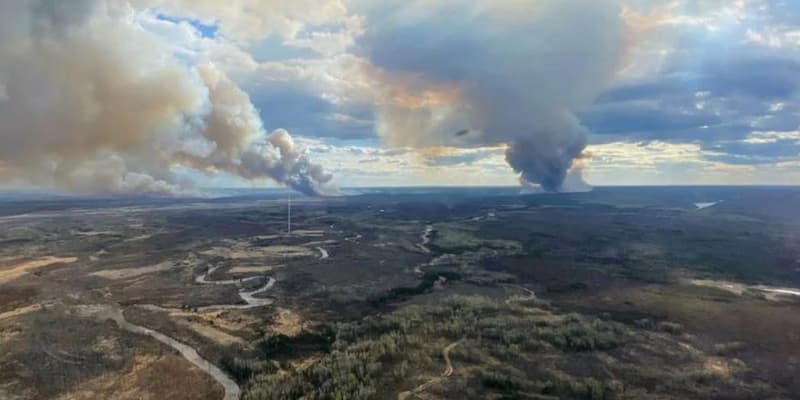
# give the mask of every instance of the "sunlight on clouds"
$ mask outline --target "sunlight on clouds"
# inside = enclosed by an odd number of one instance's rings
[[[344,22],[347,18],[347,8],[341,0],[295,0],[291,1],[275,0],[246,0],[228,1],[206,0],[135,0],[131,2],[138,8],[151,8],[158,9],[165,13],[191,17],[209,25],[218,25],[221,33],[232,40],[243,43],[251,43],[273,34],[288,38],[295,38],[307,24],[321,24],[333,21]]]
[[[800,30],[789,28],[791,29],[772,27],[765,27],[760,30],[753,28],[748,28],[745,35],[745,38],[747,42],[777,49],[785,47],[800,47]]]
[[[773,143],[780,141],[787,141],[792,140],[796,141],[796,144],[800,145],[800,131],[784,131],[780,132],[772,131],[755,131],[742,141],[746,143],[758,144]]]
[[[368,146],[358,146],[350,145],[334,146],[319,140],[306,138],[298,141],[298,145],[306,147],[307,151],[330,168],[337,178],[347,181],[349,186],[411,185],[478,186],[517,185],[518,178],[506,163],[504,154],[505,147],[492,147],[468,149],[449,147],[441,147],[420,149],[406,148],[387,149]]]
[[[597,185],[643,185],[684,184],[746,184],[756,181],[767,184],[775,184],[800,183],[800,162],[791,161],[765,165],[740,165],[714,161],[708,158],[722,153],[704,150],[696,143],[675,144],[658,141],[644,143],[620,142],[589,146],[588,150],[592,153],[592,158],[585,172],[588,182]]]

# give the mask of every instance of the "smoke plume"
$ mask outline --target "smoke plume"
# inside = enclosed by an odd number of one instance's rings
[[[0,178],[21,178],[34,184],[87,193],[126,193],[173,194],[187,191],[193,183],[181,179],[175,171],[191,169],[209,173],[225,172],[249,179],[268,178],[307,194],[324,194],[335,190],[330,187],[331,175],[309,160],[285,130],[278,130],[268,135],[248,95],[212,63],[197,65],[176,57],[162,39],[141,28],[132,9],[126,3],[95,1],[10,1],[0,3]]]
[[[483,3],[448,1],[434,3],[382,2],[369,10],[367,30],[360,43],[369,61],[365,71],[379,91],[377,102],[378,133],[389,145],[422,147],[507,145],[506,160],[524,183],[534,183],[549,191],[560,190],[574,160],[580,157],[587,143],[587,132],[572,111],[593,101],[617,72],[625,51],[626,27],[615,2],[598,0],[568,0],[562,1],[518,0]]]

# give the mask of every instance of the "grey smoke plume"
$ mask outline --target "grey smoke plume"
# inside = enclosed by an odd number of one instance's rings
[[[587,143],[587,132],[571,111],[593,101],[618,70],[627,42],[627,31],[617,2],[598,0],[569,0],[559,1],[529,0],[477,2],[451,0],[432,4],[425,2],[382,2],[368,9],[370,23],[360,43],[370,63],[365,69],[378,89],[378,132],[390,145],[414,147],[508,145],[506,160],[524,183],[537,183],[547,190],[560,190],[574,159],[580,157]]]
[[[213,144],[213,148],[204,155],[198,155],[188,151],[181,151],[176,157],[185,165],[208,172],[224,171],[247,179],[270,178],[307,195],[333,194],[336,190],[328,185],[332,178],[320,165],[312,163],[295,144],[287,131],[279,129],[264,138],[260,119],[247,94],[224,74],[212,65],[203,65],[198,67],[201,78],[208,89],[208,97],[210,101],[210,111],[206,114],[201,127],[196,128],[208,142]]]
[[[19,2],[0,2],[0,179],[20,178],[37,185],[53,186],[77,192],[174,194],[187,190],[192,184],[180,180],[174,170],[190,168],[212,173],[222,171],[250,179],[268,178],[307,194],[324,194],[336,190],[329,187],[331,175],[312,162],[293,143],[289,133],[279,130],[267,136],[258,114],[247,95],[220,70],[212,64],[196,66],[176,58],[161,39],[139,27],[127,3],[95,1],[23,1]]]

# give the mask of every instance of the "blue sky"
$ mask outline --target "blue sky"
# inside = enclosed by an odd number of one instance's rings
[[[189,85],[198,80],[198,66],[211,65],[245,93],[260,121],[252,124],[256,133],[242,136],[251,141],[282,128],[290,133],[299,151],[330,174],[337,186],[446,185],[518,185],[521,181],[560,190],[566,176],[580,176],[593,185],[690,184],[800,184],[800,4],[790,0],[736,0],[647,0],[369,1],[357,0],[241,1],[231,2],[174,0],[86,1],[86,12],[68,4],[52,13],[85,14],[70,26],[74,31],[100,29],[90,22],[108,18],[132,28],[131,33],[158,44],[158,57],[182,70]],[[162,160],[166,172],[138,166],[142,155],[128,153],[125,147],[92,148],[91,157],[112,152],[130,171],[171,185],[190,180],[194,186],[274,186],[274,178],[248,175],[218,163],[200,168],[172,158]],[[32,174],[0,150],[0,180],[16,186],[28,181],[57,183],[53,176],[40,181],[41,167]],[[166,135],[177,148],[201,152],[220,145],[207,137],[188,140],[185,125]],[[0,111],[17,107],[9,88],[13,70],[0,62]],[[203,124],[213,99],[176,111],[182,118]],[[0,133],[11,138],[17,131],[0,123]],[[15,32],[0,29],[0,44]],[[59,160],[66,156],[51,150],[46,156]]]

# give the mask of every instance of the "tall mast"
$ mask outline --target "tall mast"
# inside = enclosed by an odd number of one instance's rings
[[[291,235],[291,192],[289,192],[287,198],[287,235]]]

